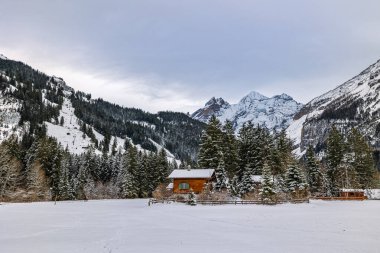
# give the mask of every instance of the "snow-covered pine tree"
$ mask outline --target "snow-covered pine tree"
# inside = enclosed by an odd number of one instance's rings
[[[0,146],[0,199],[8,195],[8,192],[12,192],[15,188],[20,177],[20,170],[21,165],[10,153],[12,152],[6,147],[8,146],[4,143],[3,142]]]
[[[228,181],[227,174],[225,169],[224,158],[222,154],[221,157],[221,158],[218,166],[215,171],[216,180],[215,185],[215,187],[214,187],[216,191],[222,191],[222,190],[227,188],[228,186]]]
[[[228,191],[231,196],[235,197],[239,197],[240,195],[240,181],[238,177],[239,176],[234,176],[231,180],[231,181],[228,186]]]
[[[193,206],[197,205],[197,199],[195,193],[192,191],[191,190],[188,196],[188,199],[187,204]]]
[[[86,196],[86,192],[85,190],[89,180],[90,175],[88,165],[83,161],[79,162],[78,160],[79,168],[78,173],[76,181],[76,191],[77,199],[86,200],[89,198]]]
[[[115,136],[113,139],[113,143],[111,149],[111,155],[114,156],[116,155],[117,151],[117,145],[118,147],[117,139]]]
[[[261,185],[260,194],[260,198],[262,202],[266,203],[270,202],[275,201],[276,193],[274,186],[273,178],[271,172],[271,170],[267,164],[264,165],[263,174],[263,179]]]
[[[244,171],[241,179],[239,183],[239,195],[242,196],[252,191],[254,186],[253,179],[254,174],[253,171],[252,166],[249,164],[247,164]]]
[[[304,192],[307,188],[307,184],[305,183],[305,179],[303,174],[301,170],[298,165],[292,164],[294,165],[290,165],[286,173],[286,177],[285,182],[286,182],[287,192],[291,193],[293,197],[299,198],[302,195],[304,195]]]
[[[97,170],[98,172],[98,176],[97,180],[103,182],[107,182],[109,181],[111,177],[112,169],[110,162],[110,157],[107,153],[103,152],[101,157],[97,157],[99,162],[99,166]]]
[[[61,160],[61,164],[59,168],[59,174],[58,189],[59,191],[57,199],[62,200],[67,200],[74,199],[74,195],[71,183],[69,172],[70,163],[69,162],[69,154],[65,154]]]
[[[315,157],[314,150],[312,146],[309,146],[307,149],[305,159],[305,163],[307,178],[308,183],[309,187],[311,193],[314,194],[318,192],[321,192],[323,184],[323,176],[318,163]]]
[[[138,196],[138,190],[134,181],[134,179],[130,171],[135,171],[137,168],[137,150],[135,147],[131,146],[126,153],[123,154],[122,158],[121,167],[118,175],[117,182],[118,185],[120,189],[120,197],[123,198],[137,198]]]
[[[218,119],[214,116],[212,116],[201,136],[201,141],[198,158],[198,162],[201,167],[206,168],[217,168],[220,159],[219,155],[222,150],[221,142],[222,140],[222,136],[221,125]]]

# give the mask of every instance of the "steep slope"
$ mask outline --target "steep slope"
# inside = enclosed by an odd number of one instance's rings
[[[286,94],[279,95],[269,98],[257,92],[252,92],[242,98],[238,104],[231,105],[220,98],[217,99],[213,98],[208,102],[206,103],[205,107],[198,110],[192,114],[192,118],[205,122],[207,122],[212,115],[214,115],[221,121],[229,120],[233,122],[234,127],[237,131],[242,127],[245,122],[252,121],[252,123],[261,125],[277,131],[288,127],[294,115],[301,109],[302,105],[294,100],[293,98]]]
[[[156,114],[145,112],[139,109],[122,107],[100,99],[91,99],[91,95],[73,89],[66,84],[62,78],[47,75],[21,62],[10,60],[1,54],[0,61],[0,142],[15,133],[21,140],[27,135],[32,135],[46,134],[54,137],[66,148],[72,153],[80,154],[86,151],[89,146],[94,146],[98,152],[110,152],[113,145],[117,148],[123,148],[126,139],[140,150],[155,151],[164,147],[171,159],[195,160],[197,155],[200,135],[204,127],[203,123],[193,119],[182,113],[168,112],[160,112]]]
[[[318,151],[323,151],[326,138],[332,125],[336,125],[343,132],[347,132],[352,127],[357,127],[363,133],[364,133],[374,146],[379,146],[380,128],[380,101],[379,97],[380,91],[380,60],[353,78],[334,89],[312,100],[304,106],[300,112],[295,115],[294,120],[287,130],[290,137],[295,140],[298,147],[297,153],[302,153],[309,144],[316,146]]]

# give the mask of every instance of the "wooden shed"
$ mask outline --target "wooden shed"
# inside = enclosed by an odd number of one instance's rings
[[[339,192],[339,196],[329,197],[318,197],[315,199],[328,200],[365,200],[369,198],[365,195],[365,191],[361,189],[340,189]]]
[[[365,195],[365,194],[364,190],[358,189],[341,189],[340,192],[339,196],[342,198],[349,200],[363,200],[367,198]]]
[[[168,178],[173,180],[172,184],[169,187],[173,189],[173,193],[180,194],[185,194],[191,191],[195,193],[200,193],[203,189],[205,184],[211,182],[215,180],[215,169],[177,169],[170,174]]]

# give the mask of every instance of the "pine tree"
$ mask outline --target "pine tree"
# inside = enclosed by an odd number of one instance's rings
[[[125,184],[126,196],[130,198],[135,198],[139,196],[140,189],[139,174],[138,154],[136,146],[132,146],[132,148],[131,146],[126,154],[126,157],[124,165],[122,165],[126,167],[127,171],[125,179]]]
[[[301,192],[307,189],[307,185],[306,185],[304,177],[301,170],[300,169],[297,165],[291,165],[288,169],[286,173],[286,177],[285,181],[287,189],[287,191],[296,197],[299,197]]]
[[[306,163],[306,167],[307,179],[310,191],[313,194],[321,191],[322,190],[323,180],[323,176],[317,161],[315,157],[314,151],[312,147],[313,146],[309,146],[306,152],[306,158],[305,156]]]
[[[11,150],[8,150],[7,145],[3,143],[3,144],[0,145],[0,199],[1,199],[9,194],[7,193],[10,192],[14,191],[18,181],[20,177],[20,169],[21,165],[11,154]]]
[[[77,177],[77,184],[76,189],[77,187],[77,192],[76,194],[78,199],[87,200],[86,192],[85,190],[87,183],[88,185],[89,177],[89,173],[88,166],[85,162],[81,162],[79,165],[79,169]]]
[[[149,167],[147,162],[147,154],[144,152],[143,154],[140,150],[137,157],[138,163],[138,168],[134,175],[135,182],[137,186],[138,193],[138,197],[143,198],[148,197],[149,187],[150,189],[150,183],[147,176]]]
[[[225,169],[227,173],[229,178],[231,178],[237,173],[239,164],[238,148],[234,130],[233,127],[232,122],[227,120],[224,125],[223,128],[222,152],[224,159]]]
[[[234,176],[231,181],[231,183],[227,186],[229,186],[228,188],[228,192],[229,192],[231,196],[238,197],[240,196],[240,185],[239,181],[240,181],[238,177],[236,176]]]
[[[59,170],[59,174],[58,189],[59,193],[58,194],[58,198],[56,199],[63,200],[69,200],[74,198],[69,174],[69,161],[68,154],[66,154],[62,160],[61,163]]]
[[[343,137],[340,133],[335,126],[333,126],[328,137],[327,142],[327,153],[326,157],[327,161],[327,178],[329,183],[328,190],[328,195],[337,196],[339,192],[339,183],[341,172],[339,169],[342,164],[343,159],[344,155],[344,142]]]
[[[157,177],[156,179],[158,183],[157,185],[166,181],[168,176],[169,176],[169,165],[167,159],[166,151],[164,149],[160,149],[156,158],[156,163]]]
[[[117,183],[120,189],[120,197],[123,198],[134,198],[138,197],[138,194],[135,186],[134,185],[132,175],[128,172],[127,157],[123,155],[122,166],[117,179]]]
[[[215,171],[216,180],[215,185],[214,187],[216,191],[222,191],[222,190],[227,188],[228,187],[227,176],[225,168],[224,159],[223,155],[221,155],[221,159],[217,168]]]
[[[222,139],[222,135],[221,126],[219,120],[214,116],[212,116],[205,130],[202,134],[201,141],[198,158],[199,165],[204,168],[217,168],[220,158],[219,156],[222,149],[221,143]]]
[[[188,203],[187,201],[188,205],[194,206],[197,205],[197,201],[196,196],[193,191],[190,191],[189,195],[188,196]]]
[[[249,168],[252,169],[252,165],[255,161],[252,161],[252,150],[254,145],[253,140],[253,127],[251,123],[252,122],[249,122],[244,124],[242,128],[239,131],[238,151],[239,157],[239,166],[236,175],[240,181],[245,173],[248,164],[249,164]]]
[[[60,126],[63,126],[64,124],[64,118],[65,117],[61,116],[60,121]]]
[[[239,184],[239,195],[243,196],[244,195],[252,191],[254,186],[253,179],[253,170],[251,165],[249,164],[247,164],[243,172],[243,174]]]
[[[280,153],[277,148],[273,145],[271,145],[270,148],[270,152],[269,157],[267,161],[267,164],[269,167],[274,178],[275,177],[284,174],[284,172],[285,172],[283,163],[281,159]]]
[[[290,164],[294,163],[294,157],[292,153],[293,148],[293,144],[292,140],[288,138],[286,131],[287,130],[282,130],[276,138],[276,143],[280,158],[283,167],[282,171],[283,173],[286,171]]]
[[[113,141],[114,139],[111,150],[111,154],[113,157],[116,153],[117,151],[118,142],[117,144],[117,139],[115,136],[114,138]]]
[[[365,139],[360,133],[357,129],[353,128],[350,133],[348,139],[349,153],[352,157],[349,162],[352,167],[356,173],[357,183],[360,188],[364,189],[372,187],[374,179],[375,169],[373,156],[373,152],[370,146]]]
[[[261,186],[260,193],[260,197],[261,201],[266,202],[270,202],[274,200],[276,195],[276,191],[274,189],[274,185],[273,178],[271,174],[271,171],[268,165],[266,164],[264,165],[263,174],[263,180]]]

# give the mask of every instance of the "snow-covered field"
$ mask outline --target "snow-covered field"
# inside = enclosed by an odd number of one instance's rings
[[[273,206],[188,206],[181,204],[157,204],[149,207],[146,200],[102,200],[104,201],[74,202],[44,203],[6,204],[0,205],[0,253],[37,253],[114,252],[132,253],[145,252],[187,252],[191,253],[226,252],[272,252],[288,253],[306,252],[331,253],[352,252],[361,253],[380,252],[380,201],[346,202],[332,202],[314,201],[309,204],[288,204]]]

